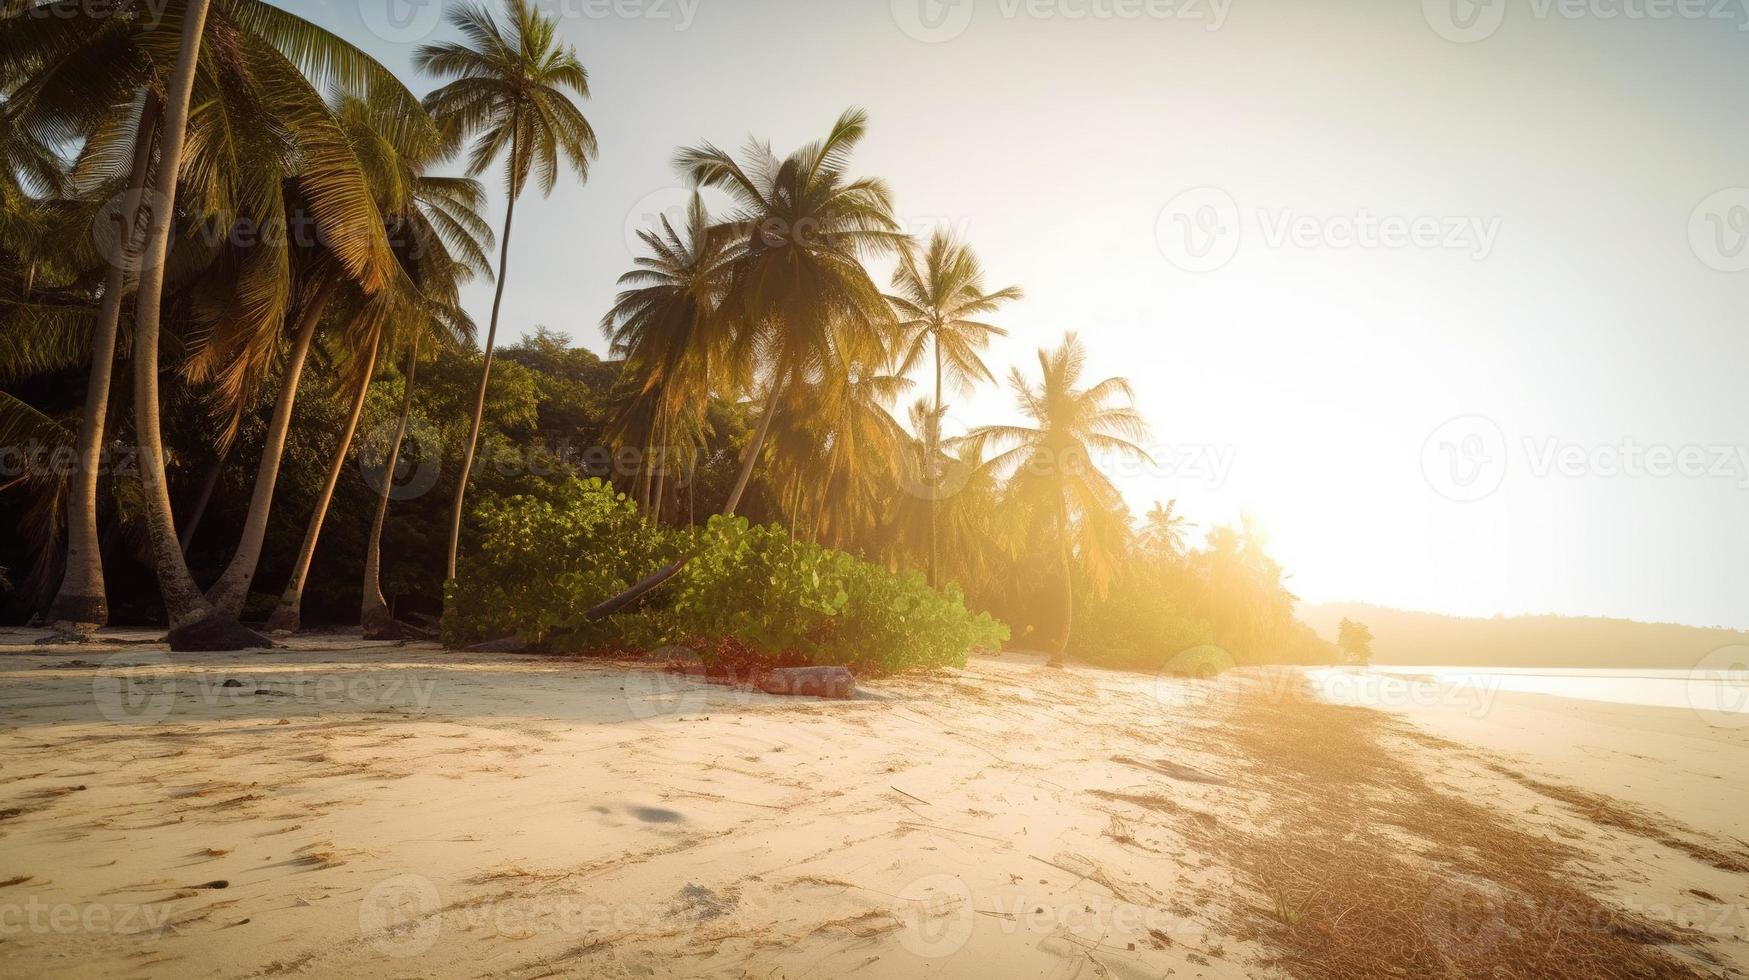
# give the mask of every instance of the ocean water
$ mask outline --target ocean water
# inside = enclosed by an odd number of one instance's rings
[[[1308,672],[1330,701],[1386,707],[1431,687],[1447,696],[1500,691],[1540,694],[1581,700],[1691,709],[1702,712],[1749,716],[1749,665],[1724,662],[1715,666],[1704,664],[1692,670],[1435,667],[1378,665],[1363,669],[1323,669]]]

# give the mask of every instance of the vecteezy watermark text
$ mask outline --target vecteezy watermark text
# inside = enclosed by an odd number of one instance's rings
[[[965,34],[979,12],[980,2],[1002,20],[1013,21],[1022,19],[1069,22],[1136,22],[1147,21],[1193,23],[1212,33],[1225,25],[1233,0],[890,0],[893,21],[907,37],[926,43],[944,43]]]
[[[1579,442],[1554,436],[1526,435],[1514,443],[1495,419],[1471,414],[1454,419],[1436,428],[1424,443],[1421,455],[1422,473],[1435,491],[1455,501],[1477,501],[1490,495],[1502,485],[1513,468],[1513,447],[1518,446],[1522,469],[1534,479],[1673,479],[1730,481],[1736,489],[1749,490],[1749,445],[1728,443],[1647,443],[1628,437],[1617,441]]]
[[[1245,212],[1231,194],[1217,187],[1199,187],[1176,194],[1160,212],[1155,225],[1158,248],[1171,264],[1187,272],[1211,272],[1226,266],[1237,255],[1246,237],[1247,216],[1259,241],[1268,249],[1391,250],[1451,251],[1478,262],[1488,260],[1498,240],[1502,222],[1499,216],[1380,213],[1366,207],[1330,214],[1309,214],[1292,207],[1257,207]]]

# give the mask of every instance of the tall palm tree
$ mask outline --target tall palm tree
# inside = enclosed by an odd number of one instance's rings
[[[994,312],[1001,304],[1023,298],[1021,288],[1014,286],[986,293],[981,265],[969,246],[957,241],[946,229],[937,229],[921,257],[908,249],[893,278],[895,294],[888,297],[900,318],[905,346],[900,367],[903,374],[914,370],[929,350],[934,354],[934,425],[930,430],[939,439],[940,422],[945,412],[944,373],[958,391],[969,391],[977,381],[995,382],[980,355],[994,337],[1007,335],[1005,330],[976,319]],[[937,543],[932,529],[927,572],[931,585],[939,585]],[[925,455],[930,460],[939,459],[939,441]],[[931,528],[937,507],[931,493]]]
[[[841,549],[857,545],[866,553],[880,552],[881,537],[890,533],[890,491],[901,483],[908,435],[890,413],[890,406],[914,384],[909,378],[871,372],[848,379],[790,389],[786,404],[788,409],[774,427],[768,472],[796,534]]]
[[[1169,561],[1177,561],[1184,556],[1185,533],[1194,526],[1177,509],[1175,499],[1163,503],[1156,501],[1144,517],[1141,532],[1142,543],[1156,554]]]
[[[458,307],[460,285],[475,275],[490,275],[486,252],[493,235],[478,214],[484,191],[473,179],[437,176],[424,171],[449,156],[454,144],[418,120],[384,112],[381,106],[353,96],[342,96],[334,111],[358,151],[406,278],[396,280],[349,315],[352,323],[342,335],[343,348],[364,353],[353,359],[352,400],[289,579],[267,624],[270,631],[295,631],[300,627],[303,591],[330,504],[344,468],[377,365],[377,354],[391,331],[409,336],[410,356],[416,361],[419,343],[429,332],[455,343],[471,337],[472,325]],[[375,565],[366,577],[365,596],[380,595]]]
[[[442,42],[419,47],[414,59],[417,68],[450,81],[426,97],[426,107],[441,124],[463,138],[474,138],[468,169],[470,176],[479,176],[503,154],[508,198],[501,237],[496,289],[484,349],[484,362],[452,510],[446,576],[454,579],[465,498],[482,422],[505,283],[514,207],[533,171],[538,175],[543,195],[551,193],[563,165],[584,181],[597,148],[594,130],[567,94],[589,98],[588,75],[573,48],[558,41],[556,19],[540,15],[526,0],[508,0],[508,21],[502,24],[485,7],[469,6],[452,11],[448,20],[463,34],[464,42]]]
[[[679,151],[675,165],[694,186],[727,192],[735,208],[718,226],[727,236],[727,279],[719,309],[729,332],[728,371],[744,384],[763,377],[761,419],[747,445],[722,513],[735,514],[789,387],[821,379],[848,380],[859,366],[885,362],[895,327],[892,311],[862,262],[870,256],[898,253],[910,239],[899,230],[887,185],[875,178],[852,178],[845,172],[851,155],[867,133],[867,116],[860,108],[840,115],[825,139],[808,145],[780,160],[765,143],[753,141],[745,149],[746,162],[708,143]],[[593,618],[609,615],[670,578],[690,559],[685,556],[588,612]]]
[[[1125,513],[1120,492],[1094,462],[1095,453],[1114,453],[1147,461],[1151,458],[1135,441],[1146,437],[1147,425],[1132,404],[1113,404],[1119,396],[1133,404],[1134,392],[1126,378],[1112,377],[1084,389],[1080,386],[1085,367],[1085,349],[1074,332],[1069,332],[1056,350],[1038,350],[1041,379],[1035,386],[1015,367],[1009,377],[1021,414],[1033,424],[980,426],[967,437],[998,451],[986,464],[1000,472],[1012,472],[1011,504],[1050,530],[1056,552],[1062,604],[1056,637],[1052,639],[1050,665],[1061,667],[1073,620],[1072,570],[1078,553],[1085,564],[1097,565],[1113,524]]]
[[[712,391],[731,382],[725,371],[726,332],[717,313],[725,278],[727,237],[713,228],[700,195],[693,193],[683,229],[677,230],[665,214],[657,227],[638,232],[650,253],[637,258],[635,268],[620,277],[621,292],[601,323],[613,355],[625,359],[625,372],[634,385],[617,428],[623,442],[635,442],[641,430],[644,446],[660,445],[662,449],[653,497],[659,503],[671,448],[684,434],[702,434]],[[649,482],[651,463],[646,460],[639,491]]]
[[[135,253],[133,217],[150,209],[140,207],[151,151],[168,140],[154,138],[162,112],[157,94],[175,88],[160,70],[175,55],[191,75],[190,94],[181,108],[186,131],[199,132],[212,107],[224,108],[255,87],[236,83],[235,67],[250,49],[270,48],[316,80],[370,89],[378,99],[411,103],[411,97],[386,70],[347,42],[297,16],[261,0],[192,0],[156,5],[127,1],[97,9],[76,0],[15,0],[0,17],[0,76],[21,80],[8,91],[7,114],[54,146],[82,146],[74,191],[93,190],[101,202],[115,187],[91,176],[125,165],[121,206],[108,215],[118,231],[92,332],[91,369],[69,516],[67,572],[50,617],[70,626],[100,625],[108,610],[95,546],[97,457],[101,449],[114,342],[125,301],[127,256]],[[219,186],[228,178],[248,183],[246,167],[202,171],[199,153],[187,154],[179,144],[176,157],[159,156],[160,183],[174,188],[179,178],[196,189],[181,202],[185,212],[212,214],[226,196]],[[202,34],[224,50],[221,57],[209,56]],[[269,120],[277,114],[256,109],[252,116]],[[162,274],[144,279],[162,290]],[[201,107],[189,121],[190,99]],[[269,275],[265,295],[277,292]]]

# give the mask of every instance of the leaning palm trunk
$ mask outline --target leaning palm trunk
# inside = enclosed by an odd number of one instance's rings
[[[282,459],[302,374],[315,332],[327,304],[339,282],[331,278],[322,285],[302,314],[289,361],[266,437],[244,528],[232,561],[207,594],[207,599],[219,610],[234,618],[242,612],[262,552],[278,473]]]
[[[466,494],[471,478],[471,472],[483,419],[494,352],[495,338],[507,276],[507,263],[515,204],[521,188],[513,178],[509,186],[509,197],[506,208],[494,300],[484,351],[484,361],[468,438],[464,450],[459,479],[453,503],[446,572],[446,582],[456,578],[460,534]],[[519,158],[518,136],[520,129],[513,117],[509,160],[513,166]]]
[[[1071,633],[1073,613],[1072,551],[1069,544],[1067,506],[1059,490],[1056,525],[1059,547],[1059,570],[1061,578],[1061,620],[1050,647],[1047,666],[1060,668],[1064,665],[1067,647]]]
[[[363,410],[373,376],[381,334],[380,327],[373,335],[366,357],[365,369],[351,404],[348,418],[331,461],[324,485],[319,494],[289,581],[277,606],[267,622],[268,631],[296,632],[301,626],[301,604],[304,588],[328,509],[344,468]]]
[[[182,553],[186,557],[210,504],[214,492],[221,477],[233,443],[225,447],[212,462],[203,480],[194,505],[190,510],[181,533],[180,544]]]
[[[775,380],[768,393],[761,423],[745,450],[736,482],[722,512],[723,516],[730,517],[734,516],[751,476],[752,471],[777,413],[783,386]],[[624,608],[664,583],[684,568],[698,552],[689,551],[673,562],[628,589],[588,610],[586,617],[593,620],[607,617]]]
[[[940,337],[939,332],[934,339],[935,383],[934,419],[930,429],[927,450],[929,456],[928,527],[928,582],[932,588],[940,588],[938,565],[939,560],[938,541],[939,504],[941,472],[940,443],[943,409],[942,399],[943,379],[943,363]]]
[[[405,374],[403,398],[396,431],[384,461],[379,499],[366,550],[361,607],[361,623],[365,639],[400,639],[404,633],[395,622],[381,589],[381,540],[400,454],[410,418],[417,365],[419,337],[415,336],[410,350]]]
[[[135,322],[134,389],[136,425],[147,532],[169,626],[169,643],[173,651],[240,649],[268,643],[264,638],[244,628],[205,600],[184,563],[177,537],[165,471],[158,387],[158,352],[162,296],[174,204],[198,56],[210,0],[189,0],[185,9],[176,68],[166,89],[160,140],[160,161],[150,186],[151,191]]]
[[[157,95],[145,92],[130,167],[128,188],[117,224],[119,253],[114,256],[105,277],[104,293],[92,339],[92,361],[77,443],[78,467],[72,478],[67,505],[68,538],[65,574],[48,612],[48,619],[61,632],[82,633],[107,625],[108,613],[97,514],[97,498],[118,328],[126,289],[127,258],[134,254],[138,215],[149,168],[158,111]]]

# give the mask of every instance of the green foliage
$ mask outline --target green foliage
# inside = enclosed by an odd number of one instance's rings
[[[798,541],[777,525],[753,526],[743,519],[715,518],[700,532],[660,530],[640,517],[634,504],[598,480],[572,481],[559,501],[527,496],[488,500],[477,517],[482,530],[479,548],[464,561],[448,597],[443,638],[453,646],[512,636],[558,649],[638,652],[671,642],[687,645],[716,660],[754,660],[762,663],[847,665],[865,673],[888,673],[914,667],[963,665],[970,650],[999,648],[1008,630],[986,614],[969,613],[958,591],[936,592],[916,572],[894,573],[841,552]],[[673,560],[684,551],[694,553],[686,568],[642,609],[593,623],[585,617],[586,610],[630,585],[657,563]]]
[[[1356,665],[1365,665],[1371,663],[1373,635],[1366,625],[1343,617],[1339,624],[1337,645],[1344,663]]]
[[[557,500],[524,496],[488,498],[476,513],[481,542],[458,569],[458,581],[450,587],[443,624],[444,640],[453,647],[511,636],[542,644],[560,635],[569,642],[608,646],[616,640],[614,623],[589,623],[583,615],[588,608],[630,586],[655,562],[673,558],[675,541],[644,521],[631,501],[598,480],[572,480]]]
[[[718,638],[732,638],[762,659],[851,666],[863,672],[886,673],[914,667],[961,666],[972,649],[994,649],[1007,639],[1008,629],[985,614],[970,614],[958,590],[932,591],[918,572],[893,573],[841,552],[796,540],[778,525],[751,526],[744,519],[717,517],[701,532],[700,551],[673,584],[672,616],[680,637],[688,643],[707,645]]]
[[[1111,667],[1153,671],[1163,668],[1185,652],[1215,643],[1214,634],[1205,622],[1173,601],[1173,590],[1169,574],[1158,566],[1138,562],[1125,566],[1102,597],[1085,585],[1077,589],[1077,616],[1070,646],[1071,655],[1087,662]]]

